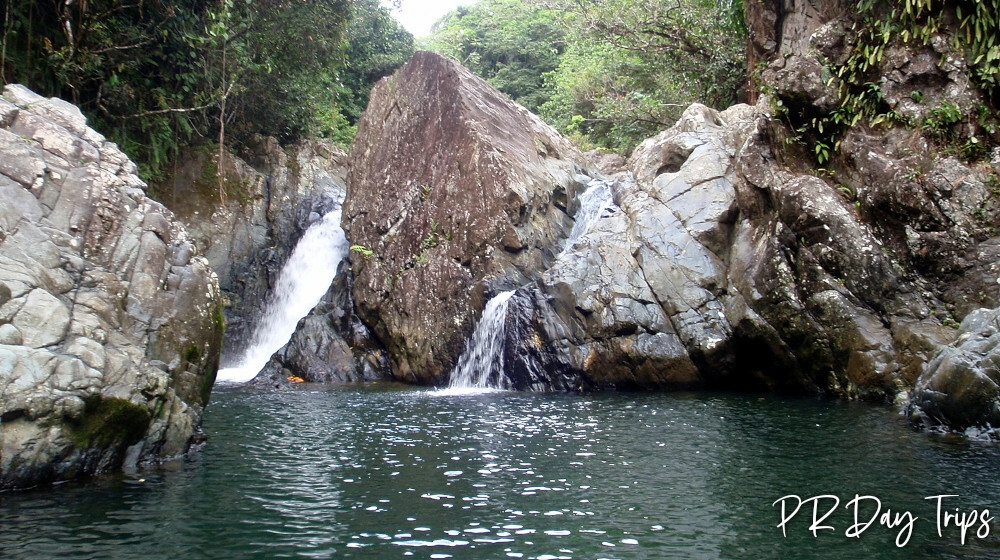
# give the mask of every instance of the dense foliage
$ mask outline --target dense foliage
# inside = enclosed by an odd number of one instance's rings
[[[519,0],[484,0],[471,7],[461,7],[451,13],[436,25],[433,36],[427,40],[425,47],[454,58],[487,80],[494,86],[528,109],[537,112],[539,107],[550,99],[553,93],[553,86],[545,81],[545,76],[558,68],[565,46],[566,31],[560,22],[558,13],[540,4]]]
[[[453,57],[581,143],[627,152],[642,139],[672,124],[687,105],[696,100],[720,108],[735,102],[745,82],[745,27],[741,0],[482,0],[470,7],[460,8],[439,23],[425,46]]]
[[[860,16],[851,30],[855,38],[845,62],[827,64],[830,82],[838,87],[839,107],[827,114],[805,118],[801,115],[788,115],[797,132],[811,144],[818,164],[825,165],[839,148],[840,138],[847,129],[862,122],[870,126],[898,124],[921,129],[927,137],[939,143],[942,149],[970,159],[982,158],[1000,139],[1000,126],[994,109],[1000,89],[1000,0],[856,0],[854,7]],[[900,44],[931,45],[935,38],[949,38],[951,50],[965,55],[967,75],[984,95],[986,101],[971,107],[962,107],[950,100],[929,108],[922,119],[907,118],[892,109],[883,97],[882,88],[883,61],[889,48]],[[923,103],[921,91],[914,91],[911,96],[916,103]]]
[[[342,143],[347,143],[361,114],[367,106],[370,90],[378,80],[391,74],[411,57],[414,51],[414,38],[391,15],[388,9],[380,5],[379,0],[354,0],[353,16],[347,31],[347,44],[345,62],[339,73],[340,80],[336,101],[339,113],[348,126],[341,126],[337,133]]]
[[[204,143],[237,143],[254,133],[273,135],[286,142],[310,135],[336,136],[357,116],[354,106],[342,112],[335,99],[346,97],[345,89],[370,87],[370,82],[412,52],[412,37],[402,31],[375,0],[209,0],[0,0],[0,78],[4,83],[21,82],[43,95],[61,97],[78,104],[96,127],[120,144],[139,164],[147,178],[157,173],[183,146]],[[346,42],[348,37],[357,41],[380,41],[376,46]]]

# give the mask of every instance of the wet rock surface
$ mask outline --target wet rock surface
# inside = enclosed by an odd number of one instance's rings
[[[925,428],[964,431],[972,435],[985,435],[994,439],[998,437],[997,430],[1000,426],[1000,309],[979,309],[969,314],[960,326],[960,335],[953,344],[943,347],[932,360],[927,363],[914,388],[912,399],[907,411],[913,421]]]
[[[430,53],[418,53],[406,67],[377,86],[350,155],[343,225],[353,247],[349,265],[284,349],[276,354],[258,382],[365,380],[387,375],[409,382],[444,384],[489,297],[517,287],[507,306],[502,357],[508,388],[569,391],[610,388],[707,388],[790,391],[899,402],[922,427],[994,434],[1000,420],[994,309],[1000,304],[1000,206],[997,150],[991,163],[962,161],[955,151],[940,154],[920,126],[873,127],[863,123],[847,128],[826,166],[818,170],[811,139],[797,136],[797,125],[838,108],[838,82],[823,76],[828,63],[843,64],[855,41],[848,2],[748,2],[749,57],[768,93],[755,106],[741,105],[720,112],[694,104],[674,127],[640,145],[627,161],[597,152],[581,155],[560,136],[455,63]],[[926,44],[889,47],[878,66],[881,92],[889,109],[916,123],[947,101],[967,112],[985,101],[967,78],[963,59],[943,35]],[[586,183],[596,175],[613,179],[613,201],[585,234],[566,246]],[[267,248],[246,270],[259,275],[282,258]],[[20,331],[0,327],[0,340],[20,340]],[[41,324],[36,337],[51,337],[54,328]]]
[[[196,247],[205,256],[216,273],[226,302],[227,334],[223,360],[227,361],[240,353],[251,336],[269,293],[274,289],[279,272],[305,230],[337,205],[345,188],[346,154],[338,148],[321,141],[305,142],[284,149],[274,138],[257,136],[237,158],[226,152],[223,165],[223,178],[220,187],[218,152],[195,151],[185,154],[173,173],[155,185],[158,197],[174,210],[187,228]]]
[[[629,162],[636,180],[620,178],[613,187],[614,202],[583,236],[569,246],[537,284],[526,291],[536,310],[534,321],[522,321],[516,331],[533,330],[530,339],[541,340],[558,351],[547,353],[550,363],[538,371],[552,370],[560,374],[554,384],[535,380],[534,385],[581,388],[610,387],[690,387],[704,384],[706,377],[725,375],[733,358],[732,328],[725,315],[727,247],[737,213],[732,157],[752,123],[752,108],[738,105],[723,115],[697,104],[688,109],[676,126],[638,147]]]
[[[902,276],[864,220],[835,187],[812,175],[793,173],[778,164],[766,138],[768,115],[759,108],[739,105],[721,113],[696,104],[687,110],[676,126],[638,147],[629,162],[635,180],[619,179],[613,188],[615,204],[547,270],[540,281],[522,289],[514,300],[527,310],[513,315],[508,344],[530,359],[512,357],[508,368],[520,387],[542,389],[622,387],[655,388],[704,387],[799,391],[879,399],[889,398],[913,385],[921,364],[954,335],[929,314],[931,307],[912,281]],[[524,340],[532,341],[539,350],[527,349]]]
[[[236,156],[226,154],[223,186],[217,175],[218,154],[195,151],[186,155],[176,172],[158,185],[160,196],[179,213],[198,249],[205,253],[213,270],[218,273],[225,306],[227,329],[222,358],[224,368],[236,364],[253,340],[268,302],[279,285],[278,277],[305,231],[341,205],[346,187],[347,153],[324,141],[305,141],[290,147],[281,147],[275,138],[258,136]],[[274,361],[260,375],[260,383],[284,382],[290,377],[317,382],[335,382],[383,379],[389,376],[384,353],[354,313],[350,290],[341,289],[353,277],[347,269],[331,287],[331,292],[303,322],[288,345],[276,353]]]
[[[570,228],[573,199],[586,181],[587,161],[573,146],[535,116],[515,104],[457,63],[436,54],[420,52],[392,77],[384,79],[374,89],[351,150],[348,189],[343,218],[344,231],[355,248],[351,255],[357,313],[389,352],[394,377],[413,382],[443,382],[483,306],[483,293],[535,280],[553,262]]]
[[[392,376],[387,354],[374,339],[365,324],[355,315],[351,292],[352,276],[347,260],[341,262],[338,272],[329,290],[309,314],[300,321],[287,345],[274,354],[265,369],[253,380],[254,384],[263,385],[279,384],[294,379],[304,382],[328,383],[374,381],[388,379]]]
[[[0,292],[0,489],[16,488],[92,474],[185,453],[196,439],[202,411],[208,399],[220,355],[223,321],[217,279],[171,211],[146,196],[134,164],[114,145],[90,128],[77,108],[57,99],[44,99],[18,85],[7,85],[0,101]]]

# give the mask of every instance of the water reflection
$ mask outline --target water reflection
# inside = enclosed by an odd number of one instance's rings
[[[185,465],[35,492],[0,495],[0,556],[7,558],[116,558],[140,555],[145,558],[409,558],[899,558],[998,557],[997,535],[959,545],[954,530],[938,539],[923,496],[945,493],[962,495],[961,507],[1000,507],[999,456],[994,446],[940,439],[911,431],[891,409],[860,404],[739,395],[663,394],[543,395],[495,392],[454,395],[390,386],[322,388],[304,387],[262,395],[240,387],[218,391],[205,417],[209,443],[199,458]],[[912,510],[921,516],[905,549],[894,547],[895,530],[874,526],[858,540],[843,537],[850,513],[842,506],[856,493],[877,495],[887,508]],[[788,525],[787,537],[782,537],[773,501],[784,495],[838,494],[844,502],[830,521],[838,529],[811,536],[805,514]]]

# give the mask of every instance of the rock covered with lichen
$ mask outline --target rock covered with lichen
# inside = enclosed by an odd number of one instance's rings
[[[187,452],[196,438],[218,364],[223,327],[217,279],[169,210],[147,197],[134,165],[118,148],[88,126],[79,109],[61,100],[43,98],[18,85],[7,85],[0,100],[0,404],[0,490],[89,475]]]

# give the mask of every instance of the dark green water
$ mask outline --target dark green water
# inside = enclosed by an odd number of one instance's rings
[[[497,393],[448,397],[430,391],[384,385],[325,389],[302,387],[267,394],[234,388],[216,390],[204,421],[210,441],[199,456],[186,464],[19,494],[0,494],[0,558],[609,558],[1000,558],[1000,524],[988,522],[989,535],[978,539],[971,528],[964,546],[954,526],[937,535],[934,503],[925,496],[957,494],[945,502],[946,510],[1000,510],[1000,450],[996,446],[914,433],[891,408],[854,403],[721,394],[609,394],[582,396]],[[845,505],[856,494],[877,496],[892,513],[907,511],[918,517],[906,547],[895,546],[898,530],[873,525],[858,538],[844,537],[854,518]],[[807,503],[781,534],[776,500],[791,493],[803,498],[834,493],[842,501],[817,538],[808,531],[813,503]],[[875,509],[868,500],[860,518],[864,522]],[[833,501],[822,501],[820,516]]]

